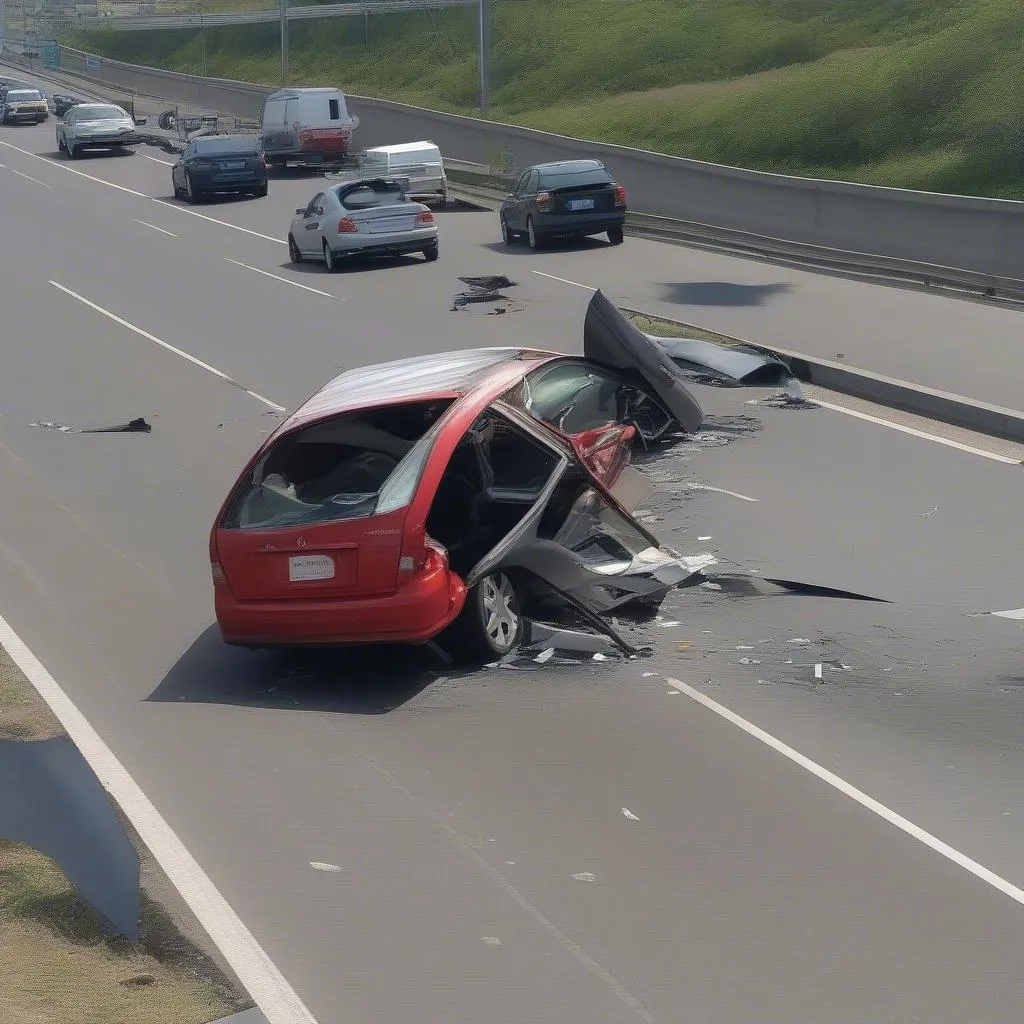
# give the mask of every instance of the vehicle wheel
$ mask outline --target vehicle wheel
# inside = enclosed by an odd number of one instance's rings
[[[523,636],[524,626],[517,590],[509,576],[500,571],[485,577],[468,592],[463,610],[443,638],[454,655],[468,659],[492,661],[501,658],[513,651]]]
[[[624,232],[622,227],[616,227],[608,230],[607,234],[612,245],[619,245],[623,243],[624,239]]]
[[[542,248],[544,244],[544,240],[542,235],[536,231],[533,219],[531,216],[527,221],[527,230],[528,242],[531,249],[538,250]]]
[[[303,261],[303,257],[297,246],[293,236],[289,233],[287,241],[290,261],[295,264],[301,263]]]
[[[261,186],[255,190],[255,196],[259,198],[265,198],[268,194],[268,184],[266,183]]]
[[[57,141],[58,153],[65,153],[65,146],[63,140],[58,137]]]
[[[200,192],[193,187],[191,176],[190,174],[186,172],[185,177],[185,196],[188,201],[193,204],[197,203],[200,198]]]
[[[78,148],[73,144],[65,143],[65,150],[69,159],[75,160],[74,159],[78,158],[79,154]]]
[[[502,239],[506,245],[513,245],[518,238],[518,234],[510,229],[505,215],[501,215],[500,220]]]
[[[337,271],[338,267],[338,262],[325,239],[323,242],[323,250],[325,267],[328,273],[333,273]]]
[[[436,261],[439,257],[439,247],[438,243],[434,243],[434,244],[425,249],[424,252],[425,262],[431,262]]]

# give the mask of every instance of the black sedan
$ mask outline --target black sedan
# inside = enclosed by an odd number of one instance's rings
[[[268,169],[258,136],[241,134],[197,136],[189,142],[178,161],[172,168],[172,184],[175,197],[183,197],[194,203],[209,195],[220,193],[250,194],[264,198],[268,193]]]
[[[627,208],[625,187],[616,182],[602,161],[586,159],[554,162],[535,165],[523,171],[514,189],[503,202],[499,212],[502,237],[506,244],[511,244],[522,235],[526,236],[531,248],[540,249],[548,239],[558,236],[580,237],[606,233],[612,245],[622,244]]]

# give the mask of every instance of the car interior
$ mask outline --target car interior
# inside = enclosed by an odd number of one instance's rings
[[[496,413],[489,411],[480,417],[459,443],[442,477],[427,520],[427,532],[447,548],[452,569],[464,576],[518,524],[539,498],[558,462],[558,456]]]

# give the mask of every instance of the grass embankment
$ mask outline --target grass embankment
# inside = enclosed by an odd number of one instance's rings
[[[51,860],[28,847],[3,840],[0,830],[0,1021],[7,1024],[201,1024],[234,1014],[252,1003],[230,993],[217,968],[184,937],[164,909],[142,890],[142,941],[133,944],[115,934],[78,894]],[[0,739],[32,742],[64,735],[59,723],[0,646]],[[144,875],[155,870],[147,852],[142,853]]]
[[[536,0],[494,0],[491,116],[551,131],[702,159],[775,171],[932,190],[1010,197],[1024,197],[1024,6],[1017,0]],[[361,18],[292,23],[290,34],[292,79],[299,84],[336,84],[353,93],[391,98],[471,114],[477,101],[476,20],[473,8],[370,18],[368,46]],[[207,30],[210,74],[274,84],[279,80],[277,26]],[[68,42],[109,56],[189,72],[199,70],[200,44],[197,33],[102,33],[80,34]]]

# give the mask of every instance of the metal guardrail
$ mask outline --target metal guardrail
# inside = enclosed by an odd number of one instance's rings
[[[120,31],[148,31],[166,29],[197,29],[210,27],[275,23],[281,19],[279,9],[275,7],[264,10],[198,14],[84,16],[73,20],[74,26],[80,29],[110,29]],[[286,12],[287,20],[294,21],[346,17],[364,17],[374,14],[399,13],[411,13],[455,7],[477,6],[479,0],[383,0],[373,3],[347,3],[289,7]]]
[[[631,204],[644,207],[631,215],[630,232],[674,239],[692,244],[792,263],[1015,300],[1024,299],[1024,202],[926,193],[756,172],[567,137],[393,102],[349,95],[349,109],[360,117],[359,141],[362,148],[411,139],[432,139],[447,157],[501,170],[492,176],[506,180],[513,169],[548,160],[587,157],[602,159],[629,189]],[[194,76],[123,63],[62,47],[59,60],[64,73],[80,75],[93,83],[255,119],[274,86]]]

